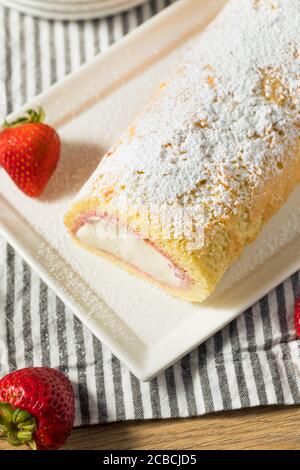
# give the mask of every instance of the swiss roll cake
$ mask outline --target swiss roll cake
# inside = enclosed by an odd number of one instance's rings
[[[173,295],[189,301],[202,302],[212,293],[228,268],[237,259],[248,244],[254,241],[263,226],[282,205],[300,179],[300,0],[231,0],[204,33],[194,38],[187,53],[178,61],[177,68],[161,85],[157,92],[127,131],[106,155],[74,201],[65,217],[65,224],[73,239],[83,247],[110,260],[131,273],[155,284]]]

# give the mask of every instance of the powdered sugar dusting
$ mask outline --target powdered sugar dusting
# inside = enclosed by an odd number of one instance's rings
[[[109,328],[110,334],[114,337],[121,337],[127,342],[136,342],[137,338],[124,324],[119,321],[114,312],[92,289],[88,288],[83,279],[82,269],[77,258],[72,259],[75,270],[70,269],[70,266],[57,253],[49,244],[42,242],[34,254],[38,263],[55,284],[56,290],[63,298],[66,296],[74,300],[79,308],[84,311],[85,318],[90,324],[91,328],[96,328],[99,321],[101,318],[101,328]],[[91,270],[91,277],[99,275]]]
[[[218,286],[216,290],[210,298],[210,302],[218,298],[223,293],[234,286],[239,284],[242,279],[247,279],[254,275],[258,268],[265,264],[270,263],[270,259],[277,253],[280,253],[286,246],[294,241],[300,234],[300,208],[299,204],[300,188],[298,185],[286,203],[274,217],[263,227],[262,231],[254,243],[246,247],[243,253],[239,258],[228,270]],[[299,256],[295,249],[294,254],[295,259]]]
[[[117,147],[102,162],[95,173],[80,193],[79,198],[91,193],[97,195],[113,185],[116,189],[111,202],[121,194],[128,200],[139,201],[150,206],[162,204],[199,204],[204,206],[210,221],[233,210],[241,204],[248,204],[251,200],[251,188],[261,188],[267,175],[282,171],[284,166],[294,157],[295,143],[299,133],[300,111],[300,41],[299,31],[300,16],[298,0],[259,0],[232,0],[210,28],[201,36],[197,38],[186,60],[166,84],[162,85],[160,92]]]

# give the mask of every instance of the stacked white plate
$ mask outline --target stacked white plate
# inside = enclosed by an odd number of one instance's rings
[[[88,19],[105,16],[117,13],[138,5],[144,2],[146,0],[0,0],[1,3],[8,7],[14,8],[24,13],[27,13],[36,16],[49,19],[72,20]]]

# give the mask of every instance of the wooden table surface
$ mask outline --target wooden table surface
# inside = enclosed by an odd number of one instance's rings
[[[253,449],[261,449],[300,450],[300,406],[296,407],[272,407],[220,413],[198,418],[190,419],[117,423],[74,430],[64,449],[75,450],[83,449],[104,450],[136,450],[140,449],[151,450],[195,450],[224,449],[228,450]],[[1,441],[0,449],[9,449],[10,447]]]

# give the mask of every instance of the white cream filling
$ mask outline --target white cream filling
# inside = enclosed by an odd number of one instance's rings
[[[124,235],[117,237],[117,226],[108,220],[93,217],[77,231],[77,237],[86,244],[94,248],[103,250],[121,259],[129,264],[134,266],[159,281],[174,287],[178,287],[182,286],[182,279],[176,274],[176,270],[172,264],[164,256],[143,240],[138,238],[132,234],[126,233],[126,239]]]

